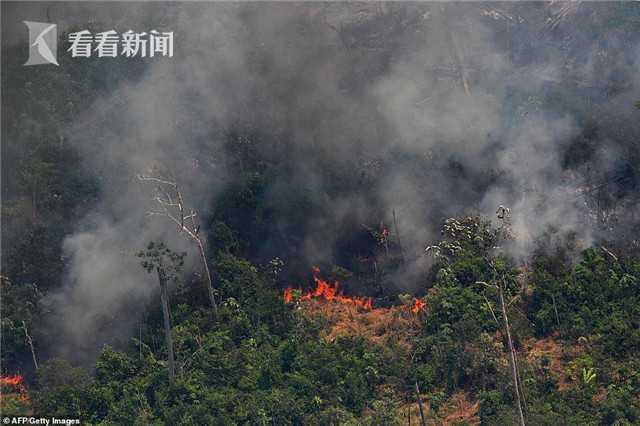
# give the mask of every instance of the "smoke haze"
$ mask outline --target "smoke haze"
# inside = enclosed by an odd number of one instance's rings
[[[395,210],[409,264],[394,277],[393,287],[414,290],[424,283],[411,280],[425,265],[424,247],[437,241],[443,218],[476,212],[493,218],[498,205],[509,207],[516,240],[511,254],[523,260],[530,252],[533,240],[553,226],[558,237],[575,231],[583,245],[588,245],[598,232],[579,190],[612,172],[627,154],[616,150],[616,140],[639,135],[631,115],[633,102],[640,98],[638,70],[639,36],[608,30],[604,16],[639,8],[639,4],[526,3],[314,3],[56,4],[31,6],[41,14],[63,19],[66,28],[91,26],[97,30],[146,31],[152,28],[175,32],[175,58],[149,61],[139,77],[105,91],[68,129],[68,138],[98,178],[102,198],[91,213],[63,243],[68,266],[64,288],[54,297],[64,308],[63,332],[73,349],[92,339],[107,341],[127,330],[104,330],[95,335],[103,316],[115,317],[133,301],[149,299],[157,286],[131,254],[151,240],[163,239],[173,248],[194,253],[194,247],[165,220],[144,215],[152,207],[151,192],[135,178],[157,167],[171,172],[180,184],[188,204],[203,213],[204,227],[215,209],[214,200],[242,170],[224,148],[231,131],[253,144],[260,138],[259,149],[267,160],[285,152],[288,160],[271,183],[266,196],[272,205],[281,206],[305,193],[324,208],[309,212],[300,241],[289,249],[308,262],[336,261],[334,249],[347,228],[359,230],[362,223],[391,222]],[[612,140],[607,151],[593,154],[598,170],[567,167],[563,155],[581,133],[585,117],[604,111],[610,119],[603,125]],[[255,253],[268,260],[289,243],[271,235]],[[337,167],[351,183],[343,188],[329,188],[326,164]],[[290,226],[287,210],[274,219],[274,229]],[[129,330],[133,323],[119,324]]]

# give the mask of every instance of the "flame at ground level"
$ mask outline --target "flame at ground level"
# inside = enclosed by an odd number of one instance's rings
[[[0,376],[0,383],[1,385],[14,386],[18,386],[22,384],[23,378],[21,375],[15,375],[13,376]]]
[[[414,314],[416,314],[422,311],[426,308],[426,304],[423,300],[419,298],[415,298],[411,310]]]
[[[23,376],[19,375],[14,375],[12,376],[0,376],[0,385],[9,387],[13,388],[13,393],[6,393],[2,394],[0,399],[7,397],[16,397],[20,400],[26,402],[30,401],[26,393],[26,389],[22,382],[23,382]]]
[[[365,310],[371,310],[373,307],[373,301],[371,297],[357,297],[345,296],[339,289],[340,284],[337,280],[332,284],[320,278],[318,275],[320,271],[317,267],[312,267],[313,277],[316,287],[313,291],[303,292],[298,300],[305,301],[315,299],[319,299],[327,301],[334,301],[342,304],[355,306]],[[293,287],[289,287],[284,290],[284,302],[288,304],[293,301],[294,291]]]
[[[314,299],[318,299],[328,301],[334,301],[341,304],[355,306],[364,310],[369,311],[373,309],[373,299],[370,297],[365,297],[345,296],[339,289],[340,284],[337,280],[332,284],[322,279],[318,276],[320,269],[314,266],[312,269],[313,277],[316,287],[313,291],[303,292],[299,290],[300,294],[299,301],[308,301]],[[410,310],[415,314],[419,313],[425,309],[426,303],[421,299],[415,298]],[[294,290],[291,286],[284,290],[283,297],[286,304],[291,303],[294,299]]]

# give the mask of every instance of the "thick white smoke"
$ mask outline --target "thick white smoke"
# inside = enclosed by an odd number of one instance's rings
[[[164,221],[144,216],[151,206],[150,194],[135,178],[155,166],[171,171],[180,183],[191,206],[205,213],[234,170],[225,169],[224,133],[235,126],[257,128],[275,141],[263,151],[287,148],[293,166],[285,182],[275,182],[274,188],[295,184],[298,190],[321,194],[326,184],[320,164],[361,164],[377,181],[375,200],[388,222],[395,209],[406,248],[418,269],[425,260],[417,254],[437,238],[442,218],[474,211],[491,216],[499,204],[510,207],[518,244],[513,253],[525,257],[533,239],[552,225],[561,231],[576,231],[588,242],[592,230],[584,223],[584,204],[574,196],[583,179],[567,179],[562,162],[563,149],[579,131],[572,111],[559,111],[536,96],[551,85],[575,84],[575,79],[592,86],[593,99],[600,99],[602,90],[595,84],[603,58],[602,44],[586,41],[573,18],[591,5],[560,13],[545,4],[422,4],[328,4],[304,3],[212,4],[190,3],[164,9],[160,4],[110,4],[109,15],[99,15],[94,27],[145,30],[152,26],[176,33],[175,58],[151,62],[141,78],[112,89],[70,127],[68,136],[101,183],[102,199],[94,211],[63,244],[69,260],[67,284],[56,297],[64,307],[64,333],[77,345],[93,335],[105,316],[116,316],[126,300],[148,298],[156,286],[130,254],[142,248],[149,240],[162,238],[175,248],[190,250],[189,242]],[[335,224],[352,217],[369,220],[371,199],[348,192],[338,199],[321,200],[331,206],[330,215],[311,220],[302,245],[309,260],[330,259],[337,233]],[[85,26],[87,16],[106,7],[89,5],[53,7],[53,13],[63,13],[69,25]],[[588,60],[578,66],[563,49],[585,49]],[[549,34],[566,24],[569,47]],[[628,101],[626,94],[610,105],[617,107]],[[277,201],[279,193],[274,189],[269,196]],[[105,340],[123,331],[105,334]],[[630,85],[637,92],[637,77]]]

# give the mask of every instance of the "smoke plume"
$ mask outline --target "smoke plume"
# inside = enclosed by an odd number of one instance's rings
[[[609,30],[607,17],[639,6],[565,3],[262,3],[161,5],[113,3],[106,5],[51,6],[53,14],[73,26],[86,26],[88,14],[94,16],[96,29],[148,30],[152,27],[175,33],[175,56],[148,63],[140,78],[110,88],[68,129],[68,137],[100,181],[102,198],[94,210],[63,243],[69,262],[65,288],[56,296],[64,302],[64,333],[76,346],[94,335],[103,316],[117,317],[126,301],[148,299],[156,285],[129,254],[153,239],[164,239],[173,248],[194,251],[187,240],[165,221],[144,215],[152,206],[151,193],[135,176],[160,168],[170,172],[181,185],[190,206],[201,212],[203,221],[215,211],[214,199],[242,172],[242,164],[229,158],[224,144],[234,131],[259,150],[264,158],[287,158],[266,192],[267,202],[279,207],[307,195],[323,208],[307,212],[300,241],[290,250],[309,262],[336,261],[335,248],[347,228],[377,221],[391,222],[394,210],[409,263],[394,279],[397,288],[417,289],[411,277],[425,267],[424,247],[437,240],[443,218],[476,212],[493,218],[498,205],[509,207],[516,240],[512,254],[526,259],[534,239],[553,226],[559,236],[573,232],[587,245],[595,236],[589,209],[579,190],[612,171],[625,153],[616,151],[616,141],[607,144],[610,149],[592,154],[602,173],[565,164],[565,153],[580,135],[586,117],[606,110],[610,120],[601,120],[617,141],[639,132],[632,128],[631,106],[638,91],[638,35]],[[273,221],[274,232],[290,225],[293,213],[284,207]],[[255,249],[267,259],[289,243],[283,241]],[[341,170],[348,184],[336,189],[334,171]],[[124,331],[115,330],[100,335],[106,341]]]

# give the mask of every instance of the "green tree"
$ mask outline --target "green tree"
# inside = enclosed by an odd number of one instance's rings
[[[162,307],[165,337],[168,356],[168,368],[170,381],[174,382],[176,372],[175,367],[174,350],[169,302],[168,288],[169,282],[175,282],[184,264],[184,258],[187,253],[178,253],[174,252],[161,242],[150,242],[145,251],[138,252],[138,256],[142,259],[141,264],[145,270],[150,273],[156,271],[160,288],[160,295]]]

